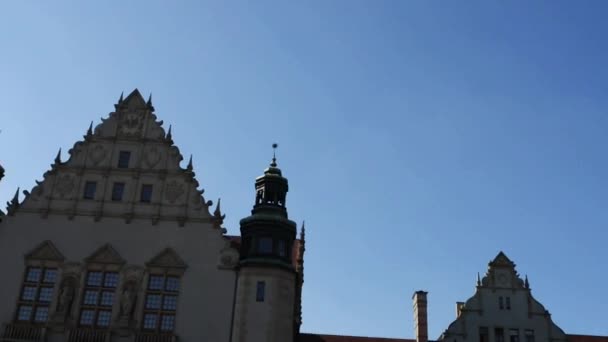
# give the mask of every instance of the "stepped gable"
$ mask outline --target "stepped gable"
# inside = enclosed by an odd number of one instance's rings
[[[76,216],[91,216],[98,220],[108,217],[121,217],[128,223],[135,219],[146,219],[155,224],[161,221],[177,221],[181,227],[189,222],[205,222],[222,231],[220,218],[210,215],[211,201],[205,201],[193,171],[191,158],[186,168],[180,166],[183,157],[172,139],[170,126],[167,132],[163,127],[163,121],[157,121],[151,99],[145,100],[137,89],[125,98],[121,95],[114,111],[93,129],[92,122],[84,136],[84,140],[76,142],[68,152],[68,160],[62,161],[61,149],[50,169],[30,192],[24,191],[25,199],[13,208],[14,214],[25,213],[38,213],[45,217],[52,214],[65,215],[70,219]],[[140,190],[143,184],[152,184],[154,193],[148,204],[140,201]],[[112,201],[112,189],[115,182],[126,184],[121,201]],[[86,182],[96,182],[94,199],[83,199]],[[121,150],[130,152],[129,167],[118,168],[118,161]]]

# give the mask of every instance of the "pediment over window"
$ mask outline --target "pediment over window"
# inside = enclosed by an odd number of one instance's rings
[[[126,262],[119,254],[110,244],[106,244],[93,253],[93,254],[85,259],[89,263],[112,264],[123,264]]]
[[[51,241],[47,240],[39,245],[31,251],[25,255],[25,260],[34,260],[55,261],[62,262],[65,258],[54,245]]]
[[[171,268],[176,268],[183,269],[188,268],[186,264],[180,256],[171,248],[166,248],[154,257],[146,264],[148,267]]]

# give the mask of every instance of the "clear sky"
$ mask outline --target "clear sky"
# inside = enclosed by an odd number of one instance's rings
[[[0,201],[8,201],[18,186],[29,190],[48,168],[60,146],[65,152],[83,135],[92,119],[96,124],[111,111],[122,90],[127,93],[137,87],[146,97],[151,91],[158,116],[173,127],[173,138],[186,158],[193,153],[195,171],[208,199],[221,198],[229,234],[239,233],[238,220],[248,214],[254,199],[253,181],[270,162],[272,142],[279,141],[278,162],[291,183],[287,202],[291,219],[307,222],[307,244],[303,331],[311,332],[413,338],[412,292],[421,289],[429,291],[429,336],[436,339],[455,317],[455,303],[473,295],[476,276],[501,249],[518,264],[520,274],[528,274],[534,294],[553,315],[554,321],[568,333],[608,335],[607,313],[608,251],[608,83],[608,4],[604,1],[278,1],[37,1],[4,1],[0,3],[0,158],[8,173],[0,185]]]

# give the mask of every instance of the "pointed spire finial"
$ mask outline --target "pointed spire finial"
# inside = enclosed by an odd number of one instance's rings
[[[154,108],[152,104],[152,93],[150,93],[149,97],[146,103],[146,106],[152,111],[154,111]]]
[[[7,202],[7,214],[10,216],[12,216],[15,211],[19,206],[19,201],[18,196],[19,198],[19,192],[20,188],[17,188],[17,189],[11,201],[9,202]]]
[[[93,121],[91,121],[90,125],[87,131],[86,136],[88,137],[92,136],[92,133]]]
[[[166,135],[166,139],[168,140],[172,140],[172,125],[170,125],[168,131]]]
[[[57,165],[61,164],[61,148],[60,148],[54,160],[54,164]]]
[[[481,280],[479,272],[477,272],[477,286],[481,286]]]
[[[273,143],[272,146],[273,150],[273,154],[272,163],[271,162],[270,166],[275,167],[277,166],[276,161],[276,149],[278,148],[278,144],[277,143]]]
[[[119,97],[118,104],[121,104],[123,102],[124,98],[124,92],[125,91],[121,92],[120,99]]]
[[[525,277],[524,286],[527,289],[531,288],[530,287],[528,277],[526,273]]]
[[[191,153],[187,167],[188,172],[189,171],[192,171],[193,169],[192,159],[192,155]]]

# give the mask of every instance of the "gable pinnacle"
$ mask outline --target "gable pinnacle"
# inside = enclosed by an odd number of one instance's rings
[[[172,125],[170,125],[167,133],[165,138],[170,141],[172,141]]]
[[[524,286],[527,289],[531,288],[530,287],[528,277],[526,273],[525,277]]]
[[[187,171],[190,171],[190,173],[193,169],[192,159],[192,155],[191,153],[187,167]]]
[[[92,133],[93,121],[91,121],[90,125],[87,131],[86,136],[88,137],[92,136]]]
[[[17,189],[11,201],[9,202],[7,202],[7,206],[6,211],[7,209],[7,215],[12,216],[19,206],[20,205],[18,197],[19,197],[19,192],[20,188],[17,188]]]
[[[54,160],[54,165],[60,165],[61,163],[61,148],[60,148]]]
[[[124,92],[125,91],[121,92],[120,99],[119,97],[118,104],[122,104],[122,103],[124,100]]]
[[[477,272],[477,286],[481,286],[482,285],[479,272]]]
[[[152,104],[152,93],[150,93],[149,97],[146,103],[146,105],[150,111],[154,111],[155,110]]]

